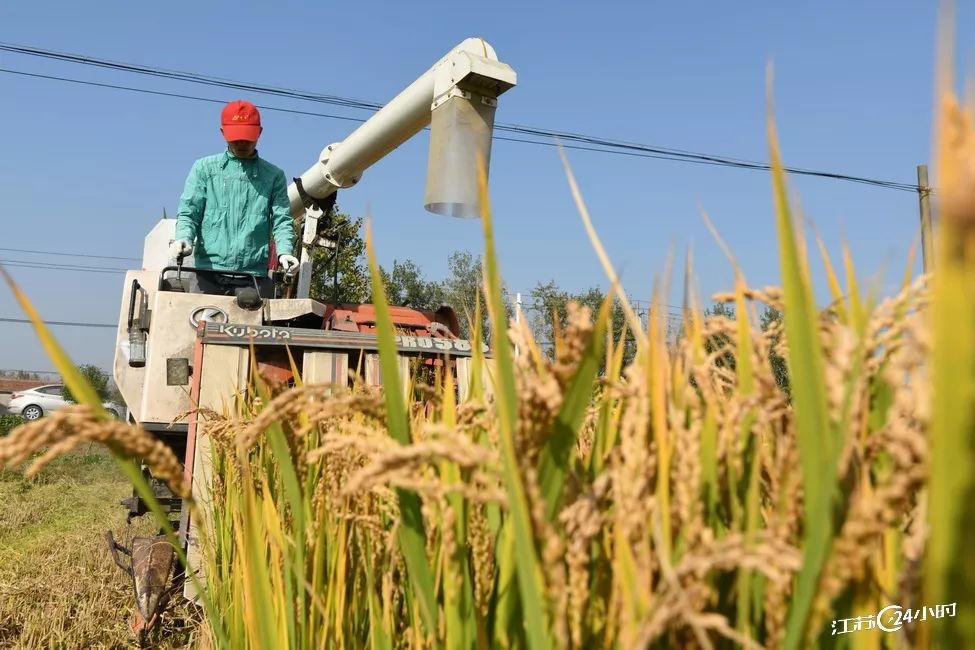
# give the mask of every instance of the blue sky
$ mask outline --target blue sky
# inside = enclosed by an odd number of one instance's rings
[[[929,159],[937,3],[894,1],[779,3],[673,2],[443,3],[58,2],[35,1],[0,4],[0,41],[245,81],[386,102],[465,36],[482,36],[518,72],[519,85],[501,98],[498,121],[765,161],[765,64],[774,63],[776,111],[784,157],[790,165],[914,183],[916,165]],[[0,247],[139,257],[143,238],[165,208],[172,216],[192,160],[222,150],[217,104],[116,91],[0,73],[0,122],[3,126],[0,166]],[[699,217],[699,206],[708,211],[753,285],[779,284],[779,272],[767,173],[576,151],[568,155],[595,223],[632,296],[646,299],[669,254],[693,245],[697,283],[704,296],[732,287],[731,269]],[[606,283],[570,197],[557,152],[551,148],[497,141],[492,154],[491,189],[503,275],[512,290],[527,292],[538,282],[552,280],[571,290]],[[443,278],[451,250],[481,250],[480,222],[433,216],[422,209],[428,137],[423,133],[368,170],[359,185],[340,194],[340,207],[355,216],[372,213],[380,262],[411,258],[432,278]],[[793,180],[804,212],[816,223],[834,254],[846,237],[861,275],[889,282],[901,272],[918,226],[917,195],[828,180],[800,178]],[[47,319],[115,323],[122,294],[122,275],[11,268],[11,273]],[[363,117],[358,111],[154,79],[0,52],[1,68],[229,100]],[[260,154],[295,176],[307,168],[324,145],[346,137],[354,123],[265,111]],[[0,322],[0,368],[51,368],[28,326]],[[59,327],[55,332],[77,363],[112,366],[114,331]],[[961,6],[957,17],[959,61],[970,61],[975,10]],[[0,259],[92,264],[93,260],[0,252]],[[5,288],[0,291],[0,317],[23,317]],[[824,283],[817,265],[817,290],[825,297]]]

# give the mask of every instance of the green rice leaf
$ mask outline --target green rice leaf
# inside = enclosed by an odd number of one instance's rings
[[[502,298],[500,277],[495,250],[484,161],[479,159],[479,182],[482,221],[485,240],[485,254],[484,259],[487,303],[491,322],[497,375],[497,407],[499,416],[500,442],[505,482],[515,543],[518,580],[529,649],[537,650],[553,647],[550,632],[549,616],[545,603],[546,589],[536,547],[526,491],[523,483],[514,439],[518,404],[516,393],[512,352],[507,341],[507,326]]]
[[[836,434],[830,421],[825,391],[824,364],[819,336],[817,316],[804,249],[800,249],[787,194],[785,174],[780,157],[770,98],[768,129],[773,188],[785,306],[784,323],[789,342],[789,364],[805,499],[805,535],[803,543],[803,565],[798,576],[788,620],[784,647],[791,650],[800,646],[808,632],[807,623],[822,568],[833,537],[832,506],[836,490],[837,448]]]
[[[611,291],[604,300],[596,317],[594,330],[579,362],[576,373],[566,390],[561,407],[553,425],[552,431],[540,452],[539,465],[539,484],[545,504],[546,517],[553,522],[560,506],[560,497],[572,451],[575,447],[580,428],[592,399],[593,382],[600,367],[608,321],[615,294]]]
[[[387,412],[387,424],[391,437],[402,445],[411,443],[410,425],[401,384],[394,331],[383,284],[375,254],[371,228],[371,220],[367,218],[365,227],[366,233],[366,244],[371,276],[373,298],[376,312],[379,353]],[[398,530],[399,538],[413,590],[417,598],[422,617],[428,633],[436,635],[438,631],[438,610],[435,593],[433,576],[426,555],[426,539],[419,495],[412,491],[397,489],[401,518],[401,524]]]

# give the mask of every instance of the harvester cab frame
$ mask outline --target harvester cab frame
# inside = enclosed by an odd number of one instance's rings
[[[471,219],[480,215],[479,175],[488,173],[493,125],[498,96],[517,84],[514,69],[499,61],[493,48],[481,38],[470,38],[460,43],[344,140],[326,146],[311,167],[295,179],[288,190],[293,217],[300,222],[300,254],[297,278],[278,277],[276,297],[261,297],[257,281],[235,295],[190,293],[184,276],[196,273],[219,273],[237,277],[245,274],[194,269],[191,259],[166,259],[175,234],[175,220],[162,218],[145,238],[142,269],[127,271],[121,296],[113,377],[129,409],[130,419],[166,442],[184,462],[185,476],[205,514],[204,496],[210,480],[209,441],[200,411],[224,412],[247,387],[252,368],[281,383],[293,380],[292,359],[304,383],[352,384],[350,371],[359,371],[365,384],[381,384],[375,313],[372,304],[328,305],[309,298],[314,251],[320,247],[339,253],[332,228],[336,190],[358,184],[365,170],[428,125],[431,129],[424,207],[433,213]],[[435,311],[390,306],[402,376],[407,383],[411,362],[451,366],[460,399],[465,398],[472,380],[472,342],[461,338],[457,314],[446,304]],[[108,536],[113,557],[132,579],[136,605],[130,630],[140,637],[156,622],[170,595],[182,588],[184,598],[197,599],[191,581],[184,581],[170,545],[163,535],[133,539],[127,548]],[[201,571],[197,526],[177,496],[146,474],[178,530],[178,538],[189,559],[189,571]],[[132,518],[146,513],[145,503],[135,494],[123,502]],[[118,554],[131,556],[127,565]]]

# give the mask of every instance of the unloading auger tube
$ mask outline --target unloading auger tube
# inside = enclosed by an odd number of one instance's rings
[[[482,158],[485,174],[489,168],[492,136],[497,99],[502,93],[516,85],[516,72],[499,60],[493,47],[481,38],[468,38],[451,50],[427,71],[345,139],[326,146],[315,163],[288,187],[292,215],[303,219],[299,274],[296,298],[307,298],[310,290],[312,250],[317,245],[330,245],[318,229],[318,219],[324,215],[320,204],[339,189],[356,185],[365,170],[428,125],[431,129],[424,207],[430,212],[464,218],[479,217],[478,158]]]

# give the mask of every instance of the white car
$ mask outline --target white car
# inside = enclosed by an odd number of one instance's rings
[[[26,420],[31,421],[36,420],[49,413],[57,410],[71,403],[63,397],[64,386],[60,384],[39,386],[28,390],[22,390],[12,393],[7,409],[8,413],[21,416]],[[104,402],[103,406],[114,418],[118,419],[125,409],[120,406],[111,402]]]

